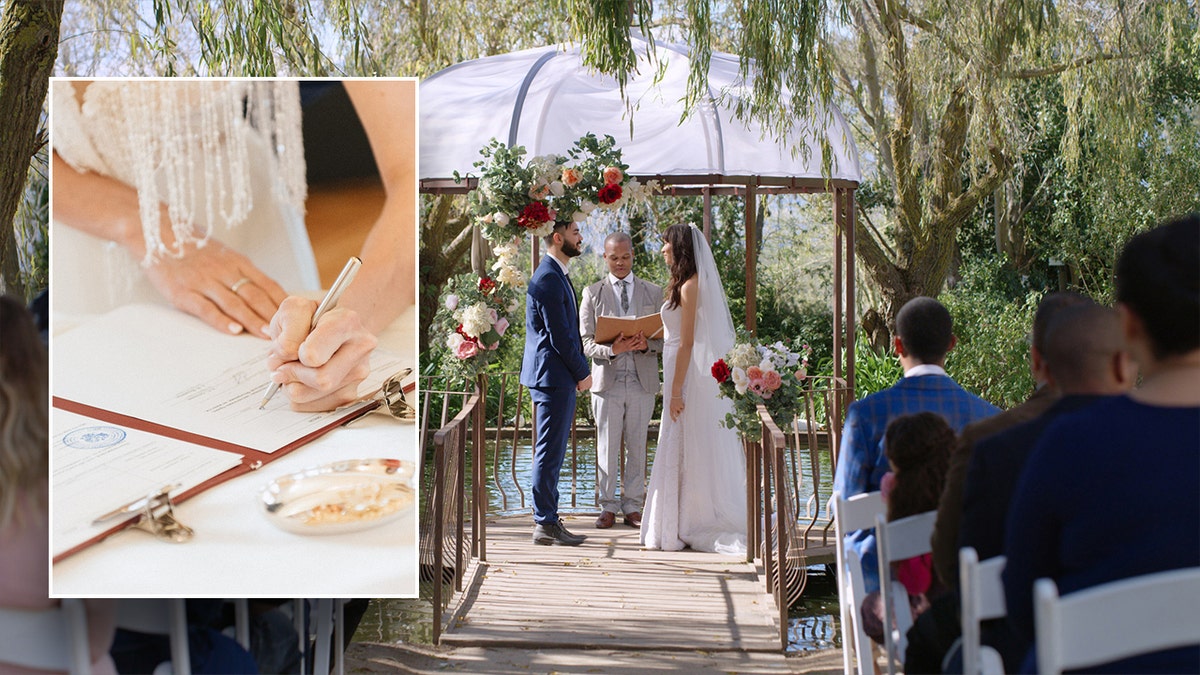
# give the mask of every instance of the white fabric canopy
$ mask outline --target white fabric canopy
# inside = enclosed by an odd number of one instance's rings
[[[530,156],[566,152],[576,139],[589,132],[614,136],[632,175],[712,175],[822,179],[820,146],[806,126],[820,123],[826,115],[816,112],[797,121],[788,139],[778,141],[755,125],[744,125],[732,112],[737,100],[751,92],[740,76],[737,56],[714,52],[709,71],[709,95],[686,120],[681,120],[690,62],[686,47],[655,41],[655,62],[650,61],[646,40],[632,36],[639,66],[627,82],[627,94],[633,103],[632,128],[616,79],[591,72],[582,65],[578,44],[537,48],[459,63],[435,74],[420,84],[420,175],[422,179],[449,179],[456,169],[462,176],[477,172],[472,163],[480,159],[479,151],[491,138],[526,148]],[[830,178],[860,182],[859,156],[844,118],[836,109],[825,132],[834,156]],[[653,82],[660,64],[664,72],[660,82]],[[793,147],[809,147],[810,153],[792,152]]]

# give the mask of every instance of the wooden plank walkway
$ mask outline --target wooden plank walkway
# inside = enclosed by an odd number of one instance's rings
[[[774,601],[765,591],[758,568],[738,558],[690,551],[668,552],[641,549],[638,530],[620,523],[607,531],[593,528],[594,515],[566,516],[569,530],[589,536],[581,547],[537,546],[531,542],[532,522],[529,516],[489,519],[487,534],[488,561],[475,564],[469,574],[467,587],[455,601],[453,619],[441,640],[451,646],[665,650],[781,651]]]

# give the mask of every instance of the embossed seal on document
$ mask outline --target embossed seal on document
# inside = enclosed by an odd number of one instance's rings
[[[91,426],[81,428],[68,433],[64,438],[64,444],[70,447],[84,449],[97,449],[109,447],[121,442],[126,438],[126,432],[119,428],[108,426]]]

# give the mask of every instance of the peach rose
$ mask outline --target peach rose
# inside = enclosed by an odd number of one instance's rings
[[[763,380],[764,384],[768,390],[773,391],[778,390],[782,384],[781,377],[777,371],[771,370],[769,371],[765,371],[763,375]]]
[[[603,178],[606,184],[615,184],[620,183],[623,178],[623,174],[620,168],[613,166],[608,166],[603,171]]]
[[[762,380],[763,374],[762,369],[758,366],[750,366],[746,371],[747,377],[752,381],[758,381]]]
[[[571,187],[577,184],[581,179],[580,173],[575,168],[564,168],[561,177],[561,181],[566,187]]]

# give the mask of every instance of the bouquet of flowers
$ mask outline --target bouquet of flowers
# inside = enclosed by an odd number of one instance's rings
[[[438,311],[434,319],[435,335],[440,337],[442,371],[453,381],[473,381],[478,373],[483,371],[492,360],[512,322],[507,318],[520,309],[515,290],[497,283],[491,277],[463,274],[449,279]]]
[[[759,344],[752,336],[740,330],[736,344],[724,357],[713,364],[711,371],[719,386],[719,394],[733,402],[733,412],[727,415],[722,425],[728,428],[735,428],[746,438],[758,438],[762,433],[756,406],[763,404],[780,428],[787,428],[793,420],[807,375],[808,360],[812,352],[811,347],[797,339],[788,345],[780,341],[770,345]]]
[[[656,180],[643,185],[627,175],[628,166],[621,161],[621,151],[615,147],[615,138],[606,135],[602,140],[590,133],[577,140],[566,156],[558,155],[537,156],[525,161],[526,149],[522,146],[508,147],[493,138],[480,152],[484,158],[473,165],[480,169],[478,188],[469,195],[470,208],[485,237],[495,246],[508,246],[527,235],[543,236],[551,232],[555,221],[583,221],[596,209],[613,210],[629,205],[643,204],[658,188]],[[463,177],[455,172],[455,181]]]

